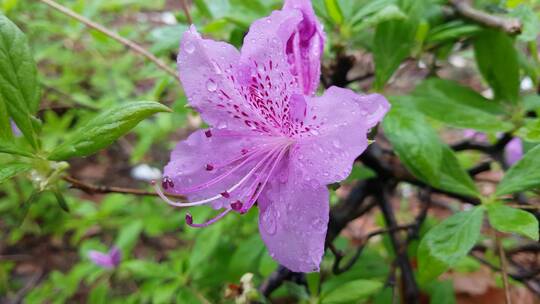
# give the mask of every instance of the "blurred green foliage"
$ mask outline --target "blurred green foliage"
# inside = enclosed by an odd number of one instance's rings
[[[113,194],[92,197],[70,189],[60,177],[67,170],[79,170],[82,156],[98,154],[87,160],[98,169],[118,160],[110,154],[127,155],[113,179],[126,180],[130,168],[142,163],[162,167],[174,143],[199,125],[196,114],[188,107],[181,88],[174,79],[112,39],[54,11],[38,1],[0,0],[0,10],[27,35],[17,48],[31,55],[37,64],[36,87],[41,87],[39,111],[35,104],[37,91],[28,96],[26,109],[9,111],[23,131],[24,137],[12,138],[11,132],[0,132],[0,173],[0,245],[8,249],[6,255],[39,257],[44,260],[33,264],[35,280],[15,269],[18,262],[0,258],[0,298],[12,298],[30,282],[30,290],[25,297],[25,303],[56,303],[73,302],[104,303],[234,303],[234,293],[245,273],[253,273],[253,286],[257,286],[278,267],[270,257],[258,235],[257,214],[253,211],[244,216],[233,215],[205,229],[199,230],[183,226],[185,211],[173,209],[154,198]],[[375,66],[374,89],[383,92],[401,64],[410,59],[425,63],[425,54],[446,62],[452,54],[477,59],[478,78],[484,77],[484,87],[491,87],[498,103],[486,103],[489,99],[453,81],[432,78],[421,83],[411,94],[392,98],[393,109],[383,126],[398,155],[412,173],[435,188],[482,198],[464,169],[473,165],[477,158],[473,155],[453,152],[438,134],[444,129],[469,128],[484,132],[514,131],[533,144],[539,141],[538,118],[525,117],[528,111],[540,114],[538,95],[519,92],[519,83],[527,76],[535,87],[539,84],[540,60],[529,52],[535,51],[540,22],[536,1],[475,1],[478,8],[519,18],[524,24],[523,32],[515,38],[471,22],[445,19],[442,0],[313,0],[316,13],[324,23],[328,40],[324,63],[333,61],[343,51],[372,53]],[[392,272],[393,253],[386,238],[371,242],[350,270],[340,275],[330,273],[334,258],[328,252],[320,274],[307,275],[308,288],[292,283],[282,286],[274,295],[302,303],[391,303],[396,289],[386,283]],[[113,0],[64,0],[59,3],[141,44],[172,66],[181,34],[187,27],[186,17],[175,1]],[[189,9],[195,24],[203,34],[240,46],[251,22],[281,7],[281,0],[194,0]],[[465,272],[475,270],[479,264],[465,256],[479,237],[478,219],[471,227],[455,227],[451,218],[430,232],[420,247],[419,259],[437,264],[437,269],[425,275],[431,278],[451,267]],[[112,130],[104,128],[112,112],[142,122],[126,125],[118,134],[77,151],[63,149],[66,138],[75,142],[79,133],[88,134],[85,125],[98,125],[97,138]],[[529,190],[538,185],[538,181],[523,183],[524,176],[538,173],[538,148],[533,148],[523,162],[512,168],[501,193]],[[89,250],[107,251],[113,244],[122,250],[122,261],[118,268],[107,271],[91,263],[87,257]],[[451,281],[430,281],[421,286],[434,303],[455,303]],[[154,103],[154,110],[123,114],[111,109],[124,109],[135,100],[156,100],[172,109],[172,113],[156,113],[167,110]],[[344,185],[374,176],[374,171],[358,166]],[[343,236],[335,241],[337,248],[351,254],[354,246]],[[212,210],[193,207],[191,211],[196,219],[208,217]],[[468,237],[465,247],[447,226]],[[7,131],[9,122],[6,115],[0,115],[0,130]],[[445,246],[429,246],[428,241],[442,239],[451,241]],[[421,238],[436,221],[430,217],[421,231]],[[456,214],[460,218],[474,213],[480,219],[482,209]],[[523,227],[509,227],[502,224],[509,232],[523,233]],[[412,242],[409,250],[415,260],[418,242]],[[25,78],[29,83],[35,72],[30,67]],[[411,219],[410,211],[403,211],[398,216]],[[441,258],[452,258],[451,263],[439,263]],[[149,186],[140,180],[135,186],[144,188]],[[254,292],[252,298],[263,301],[262,296]],[[8,111],[0,101],[0,114]],[[111,154],[101,150],[111,144]],[[333,190],[331,202],[339,200]]]

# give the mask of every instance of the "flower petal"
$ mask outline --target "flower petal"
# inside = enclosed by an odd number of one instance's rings
[[[323,53],[325,37],[322,27],[315,14],[310,0],[286,0],[282,9],[299,9],[302,13],[303,19],[297,27],[296,32],[289,38],[286,49],[287,54],[292,73],[297,77],[305,95],[313,95],[318,87],[320,76],[321,57]]]
[[[311,182],[315,181],[325,185],[343,180],[349,175],[354,161],[366,148],[368,144],[367,134],[369,129],[379,121],[389,109],[389,103],[380,95],[373,95],[361,96],[350,90],[331,86],[321,97],[313,97],[308,100],[308,112],[306,116],[305,125],[311,128],[310,136],[305,136],[300,139],[291,154],[292,165],[298,168],[303,172],[303,178]]]
[[[266,155],[267,137],[261,136],[255,136],[240,132],[211,129],[209,130],[199,130],[190,135],[186,140],[179,142],[171,154],[170,161],[164,169],[164,187],[167,192],[181,194],[186,194],[186,189],[192,189],[197,187],[198,191],[191,191],[187,196],[190,201],[205,199],[221,193],[225,193],[232,186],[243,178]],[[213,202],[214,208],[221,208],[235,202],[248,188],[250,183],[246,182],[233,193],[227,194],[222,198]],[[173,184],[166,184],[168,180]],[[231,168],[237,168],[234,172]],[[226,177],[218,178],[226,174]]]
[[[260,214],[259,219],[259,230],[271,256],[282,265],[295,272],[309,272],[318,271],[322,259],[329,216],[329,194],[326,186],[312,185],[303,181],[295,175],[301,172],[297,172],[288,178],[286,182],[279,178],[275,178],[267,187],[259,199]]]
[[[235,87],[236,67],[240,57],[238,50],[230,44],[202,38],[193,25],[183,36],[177,61],[181,81],[190,105],[195,108],[209,125],[219,128],[226,128],[232,130],[247,129],[245,121],[249,118],[251,112],[244,100]]]
[[[88,254],[89,259],[95,264],[102,267],[107,268],[111,268],[115,267],[115,266],[111,260],[111,257],[107,254],[98,251],[92,250],[91,249]]]

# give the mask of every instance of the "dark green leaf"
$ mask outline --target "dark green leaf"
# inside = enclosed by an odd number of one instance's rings
[[[1,184],[7,180],[21,173],[28,171],[33,168],[28,164],[18,163],[12,163],[10,164],[6,164],[0,165],[0,184]]]
[[[88,156],[112,144],[115,140],[128,132],[142,120],[155,113],[170,111],[166,106],[153,102],[141,101],[143,102],[132,102],[120,105],[104,111],[95,117],[83,126],[79,127],[66,141],[52,151],[48,158],[51,160],[65,160],[74,157]]]
[[[436,132],[425,120],[422,114],[410,108],[407,98],[393,98],[392,108],[385,118],[383,124],[384,130],[400,159],[413,175],[436,188],[442,189],[467,195],[476,196],[478,195],[477,189],[471,179],[464,170],[460,166],[454,153],[448,146],[441,142]]]
[[[7,111],[7,108],[3,100],[0,97],[0,142],[11,142],[14,138],[11,126],[11,122]]]
[[[495,98],[507,102],[517,102],[519,93],[519,69],[518,58],[512,38],[502,32],[492,29],[486,29],[478,34],[475,39],[474,44],[475,56],[479,70],[494,92]]]
[[[8,18],[0,13],[0,98],[4,102],[10,117],[14,120],[21,131],[33,147],[38,147],[37,140],[36,127],[31,116],[38,109],[39,103],[39,84],[37,80],[37,71],[35,63],[25,36],[16,25],[11,22]]]
[[[56,188],[53,192],[57,201],[57,202],[59,205],[64,211],[69,213],[70,211],[69,207],[62,193],[57,189]]]
[[[417,110],[428,116],[452,126],[462,128],[469,128],[481,131],[488,132],[507,131],[513,128],[513,125],[500,119],[494,113],[500,114],[502,111],[497,104],[492,101],[486,99],[474,91],[449,80],[438,79],[432,78],[421,83],[414,91],[412,101]]]
[[[386,83],[390,78],[402,62],[405,59],[410,55],[415,43],[415,37],[417,25],[409,19],[405,20],[394,20],[383,22],[378,24],[375,31],[373,51],[375,64],[375,87],[379,90],[383,88]]]
[[[332,290],[327,293],[322,295],[322,304],[343,303],[356,303],[369,297],[373,295],[379,291],[383,287],[382,283],[378,281],[368,280],[354,280],[346,283]]]
[[[540,187],[540,144],[526,153],[522,159],[515,164],[506,172],[504,177],[497,187],[496,195],[503,195],[523,191],[529,190],[536,187]]]
[[[430,230],[421,240],[418,250],[419,282],[426,283],[435,278],[464,258],[475,244],[480,236],[480,229],[482,224],[484,208],[481,205],[470,210],[457,213],[448,218]]]
[[[539,226],[538,221],[534,215],[529,212],[519,209],[507,206],[502,203],[498,202],[487,205],[487,211],[489,220],[492,227],[502,232],[511,233],[516,233],[530,238],[538,242],[539,234]]]

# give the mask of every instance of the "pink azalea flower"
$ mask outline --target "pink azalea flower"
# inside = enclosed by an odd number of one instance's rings
[[[302,88],[305,95],[313,95],[318,87],[320,76],[320,67],[321,57],[323,53],[325,38],[321,23],[319,23],[309,0],[285,0],[283,10],[299,9],[302,14],[302,21],[297,25],[295,30],[288,40],[286,46],[287,59],[290,66],[291,73],[296,77],[299,85]]]
[[[110,269],[114,268],[118,266],[121,260],[121,253],[119,249],[113,246],[108,253],[104,253],[97,251],[93,250],[89,251],[88,256],[91,261],[95,264],[101,267],[105,268]]]
[[[259,230],[271,256],[281,264],[293,271],[300,272],[318,271],[323,254],[329,214],[329,196],[327,185],[345,179],[350,173],[354,160],[367,148],[367,131],[376,125],[390,108],[383,95],[359,95],[348,89],[331,87],[320,97],[312,96],[318,82],[320,52],[312,54],[317,60],[307,57],[295,57],[297,50],[313,50],[312,43],[322,50],[323,35],[308,1],[289,1],[282,10],[273,12],[270,16],[256,21],[252,24],[240,52],[229,44],[201,38],[194,27],[184,33],[178,57],[180,77],[190,105],[197,110],[210,128],[197,131],[176,146],[164,171],[162,187],[168,192],[187,196],[189,202],[175,202],[167,198],[159,187],[155,186],[159,195],[172,206],[190,206],[209,205],[222,211],[214,218],[205,223],[195,224],[190,214],[186,215],[186,222],[192,227],[206,227],[232,212],[245,213],[257,202],[259,207]],[[306,44],[300,42],[316,39]]]
[[[511,166],[518,161],[523,157],[523,146],[521,138],[515,137],[505,146],[504,153],[505,160],[508,165]]]

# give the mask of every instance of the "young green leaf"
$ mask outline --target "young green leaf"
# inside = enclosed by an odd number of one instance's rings
[[[354,280],[346,283],[332,290],[326,294],[322,294],[322,304],[345,303],[356,303],[369,297],[373,295],[379,291],[383,286],[382,282],[371,280]]]
[[[525,140],[529,142],[540,142],[540,119],[538,118],[534,118],[536,119],[531,119],[526,121],[525,125],[517,131],[517,135]]]
[[[499,132],[508,131],[514,127],[511,123],[502,120],[496,115],[503,113],[499,106],[495,103],[486,99],[476,92],[453,81],[433,78],[421,83],[414,91],[411,100],[416,109],[428,116],[452,126],[462,128],[469,128],[486,132]]]
[[[503,203],[498,202],[487,205],[487,212],[490,224],[496,229],[502,232],[515,233],[528,237],[536,241],[539,239],[539,226],[538,221],[534,215],[529,212],[504,205]]]
[[[1,165],[0,170],[0,184],[1,184],[11,178],[21,173],[31,170],[32,168],[29,164],[19,163],[7,163],[9,164],[5,164]]]
[[[400,159],[413,175],[436,188],[442,189],[471,196],[477,196],[478,192],[473,182],[466,172],[460,166],[454,153],[448,146],[441,142],[435,130],[429,126],[421,113],[415,111],[405,97],[393,98],[392,108],[385,118],[383,124],[384,130]]]
[[[39,84],[37,80],[37,69],[24,33],[4,15],[0,14],[0,99],[3,101],[9,115],[15,122],[25,137],[34,148],[38,147],[36,131],[36,126],[31,116],[37,109],[39,105]]]
[[[536,187],[540,187],[540,145],[538,145],[527,152],[522,159],[515,164],[506,172],[504,177],[497,187],[496,192],[497,196],[528,190]]]
[[[343,15],[341,9],[337,0],[324,0],[325,6],[329,16],[335,24],[340,25],[343,23]]]
[[[0,141],[3,142],[11,142],[14,138],[11,126],[11,122],[7,111],[7,108],[3,100],[0,97]]]
[[[402,11],[401,11],[399,7],[393,4],[390,4],[382,9],[363,19],[363,20],[353,27],[353,31],[357,32],[369,27],[374,26],[382,22],[393,20],[403,20],[407,18],[407,15]]]
[[[83,126],[79,127],[66,141],[52,151],[48,158],[51,160],[65,160],[74,157],[88,156],[106,147],[128,132],[142,120],[155,113],[170,111],[167,107],[156,102],[142,101],[140,102],[132,102],[120,105],[104,111],[96,116]]]
[[[500,31],[492,29],[486,29],[477,35],[474,42],[474,48],[476,60],[479,70],[494,92],[495,98],[507,102],[514,103],[518,101],[519,89],[519,71],[518,56],[514,46],[513,39],[504,33]]]
[[[4,153],[17,155],[29,157],[33,157],[33,154],[25,149],[25,148],[19,146],[13,143],[5,142],[0,142],[0,153]]]
[[[460,260],[465,257],[478,240],[483,219],[484,208],[481,205],[470,210],[457,213],[448,218],[430,230],[422,239],[418,248],[419,280],[422,283],[426,283],[437,277],[449,268],[455,265]]]

